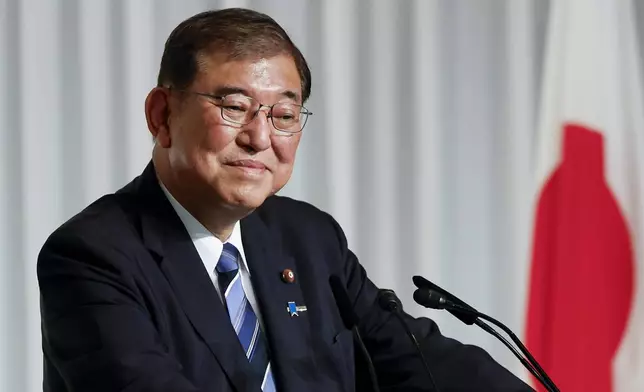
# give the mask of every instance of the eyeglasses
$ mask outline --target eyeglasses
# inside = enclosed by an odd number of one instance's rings
[[[304,107],[304,106],[289,102],[279,102],[272,105],[263,105],[253,98],[242,94],[233,94],[222,96],[217,96],[205,93],[182,90],[174,90],[193,94],[207,98],[212,104],[220,108],[222,118],[232,123],[240,125],[246,125],[252,122],[262,108],[265,107],[269,109],[267,116],[270,118],[275,129],[284,133],[293,134],[301,132],[306,124],[309,115],[314,114]]]

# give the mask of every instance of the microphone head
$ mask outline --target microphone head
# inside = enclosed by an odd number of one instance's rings
[[[432,290],[443,296],[447,301],[453,303],[470,311],[476,312],[476,309],[475,309],[451,293],[430,281],[420,276],[413,276],[412,280],[418,289],[423,289]]]
[[[437,309],[444,309],[448,302],[446,298],[441,294],[435,290],[419,288],[414,292],[413,297],[414,301],[420,305],[428,308]]]
[[[424,288],[419,288],[414,292],[413,297],[418,304],[425,307],[435,309],[446,309],[447,311],[466,324],[471,325],[478,319],[478,312],[472,308],[466,305],[465,307],[453,302],[453,301],[442,293],[436,290]]]
[[[347,329],[351,329],[358,324],[358,318],[353,309],[353,307],[345,287],[340,278],[336,275],[330,275],[329,282],[338,309],[344,325]]]
[[[403,310],[402,303],[393,290],[387,289],[380,289],[378,293],[378,303],[381,308],[388,311],[398,312]]]
[[[413,275],[412,280],[414,284],[417,288],[434,288],[431,286],[434,286],[432,282],[429,281],[421,276],[414,276]]]

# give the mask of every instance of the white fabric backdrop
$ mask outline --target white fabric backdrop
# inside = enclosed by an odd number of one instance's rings
[[[534,157],[534,136],[548,0],[348,0],[303,1],[281,0],[216,1],[196,0],[0,0],[0,299],[0,391],[41,391],[42,369],[37,283],[35,276],[36,256],[45,238],[57,226],[100,195],[117,189],[141,171],[150,158],[151,141],[144,122],[143,104],[146,93],[154,84],[164,41],[173,27],[187,16],[212,7],[245,6],[269,13],[285,26],[309,60],[313,74],[313,94],[308,106],[315,114],[306,127],[293,178],[282,193],[309,201],[333,214],[343,226],[351,244],[376,283],[396,290],[411,314],[434,317],[447,335],[485,347],[501,362],[520,375],[520,366],[503,347],[482,331],[461,325],[447,315],[422,309],[413,303],[411,275],[421,274],[506,323],[518,333],[522,333],[529,248]]]

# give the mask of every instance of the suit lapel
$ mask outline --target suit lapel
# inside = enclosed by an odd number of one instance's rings
[[[257,211],[241,221],[243,244],[254,288],[261,312],[271,353],[271,361],[278,389],[282,391],[300,391],[304,390],[300,383],[301,375],[296,375],[297,369],[292,366],[296,362],[308,362],[311,357],[311,343],[309,318],[306,311],[301,311],[296,315],[291,315],[288,310],[288,303],[292,302],[299,306],[306,306],[303,296],[294,259],[283,251],[278,232],[269,230]],[[281,275],[287,268],[295,273],[295,281],[291,283],[286,282]]]
[[[140,191],[143,196],[142,231],[146,246],[161,259],[160,267],[173,289],[186,315],[196,331],[204,341],[223,369],[232,385],[240,392],[260,391],[260,381],[247,375],[251,374],[250,367],[242,348],[238,343],[238,338],[229,320],[228,314],[218,295],[184,226],[160,188],[152,164],[150,164],[141,177]]]

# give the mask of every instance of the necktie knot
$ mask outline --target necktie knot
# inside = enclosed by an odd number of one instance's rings
[[[224,243],[223,250],[216,267],[217,272],[222,273],[226,273],[230,272],[235,271],[239,268],[238,261],[239,257],[239,253],[235,246],[229,243]]]

